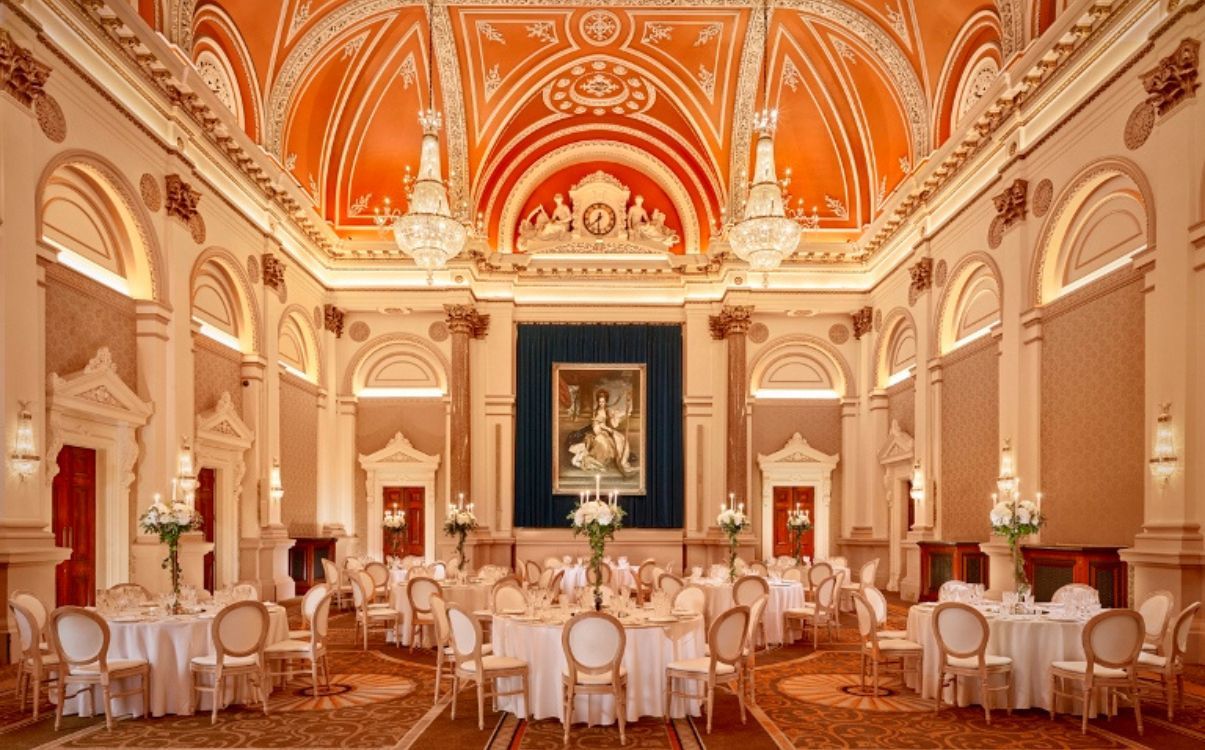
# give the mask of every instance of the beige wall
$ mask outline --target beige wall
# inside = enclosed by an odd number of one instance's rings
[[[1146,469],[1143,439],[1144,303],[1140,279],[1127,274],[1100,281],[1057,302],[1043,320],[1042,365],[1041,473],[1044,509],[1050,519],[1041,536],[1044,543],[1131,545],[1142,521],[1142,492]]]
[[[46,371],[64,376],[82,370],[100,347],[108,347],[117,366],[117,373],[128,386],[137,391],[137,350],[135,334],[135,309],[133,300],[62,266],[52,266],[47,274],[46,295]],[[4,363],[9,367],[16,363]]]
[[[887,389],[888,401],[888,420],[896,420],[904,432],[911,436],[915,434],[915,378],[909,379],[896,384]]]
[[[317,470],[318,460],[317,437],[318,419],[316,391],[312,385],[285,373],[281,378],[280,401],[281,430],[280,435],[280,456],[282,480],[285,492],[281,505],[282,519],[292,537],[317,536],[320,531],[317,513]]]
[[[941,419],[941,483],[938,490],[938,505],[941,521],[940,532],[945,541],[988,541],[990,530],[988,520],[990,497],[998,471],[998,408],[999,358],[997,342],[989,336],[947,356],[943,364]]]
[[[236,410],[242,410],[242,390],[240,371],[241,355],[229,348],[198,335],[195,339],[194,360],[194,379],[196,410],[203,413],[214,407],[223,392],[229,392]]]

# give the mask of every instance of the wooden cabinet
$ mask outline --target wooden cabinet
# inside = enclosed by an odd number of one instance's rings
[[[920,549],[920,593],[919,597],[921,601],[936,601],[941,585],[950,580],[959,580],[970,583],[988,584],[988,556],[979,549],[980,542],[959,542],[925,541],[917,543]]]
[[[336,550],[336,539],[332,538],[300,538],[295,540],[295,545],[290,551],[289,565],[290,575],[296,585],[296,594],[301,595],[315,585],[325,582],[325,574],[322,563],[324,559],[335,560]]]
[[[1093,587],[1099,592],[1101,605],[1106,608],[1128,606],[1128,573],[1126,564],[1119,558],[1120,547],[1106,547],[1059,545],[1045,546],[1022,546],[1022,552],[1027,576],[1033,588],[1035,601],[1049,601],[1056,590],[1062,586],[1071,583],[1082,583]]]

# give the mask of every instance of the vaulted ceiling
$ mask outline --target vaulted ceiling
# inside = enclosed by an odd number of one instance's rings
[[[609,171],[668,213],[667,224],[680,232],[693,221],[701,251],[723,211],[739,211],[751,158],[751,115],[767,101],[781,112],[776,149],[780,173],[791,168],[791,205],[820,214],[820,234],[844,243],[873,221],[902,180],[942,143],[998,75],[1020,38],[1015,0],[776,0],[766,35],[761,3],[643,1],[630,3],[436,2],[430,29],[425,4],[395,0],[177,0],[179,17],[167,34],[189,52],[200,73],[242,125],[311,196],[315,208],[344,239],[377,238],[371,216],[386,196],[401,198],[403,168],[418,166],[417,110],[432,103],[444,112],[444,158],[455,205],[484,219],[491,246],[511,250],[517,221],[594,169]],[[1027,12],[1035,25],[1049,23],[1054,0],[1037,0]],[[156,0],[133,0],[150,23],[167,27]],[[433,39],[435,70],[428,70],[428,39]],[[770,52],[763,83],[763,50]]]

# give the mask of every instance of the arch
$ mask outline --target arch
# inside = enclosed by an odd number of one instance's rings
[[[879,335],[875,357],[875,385],[878,389],[887,387],[890,377],[904,368],[916,363],[919,353],[916,349],[917,343],[915,322],[909,311],[902,307],[896,307],[886,315]],[[909,355],[909,342],[911,347]]]
[[[301,306],[294,304],[287,307],[282,314],[278,330],[278,357],[302,372],[309,378],[320,385],[323,381],[324,371],[318,338],[309,315]]]
[[[977,72],[990,63],[995,65],[995,82],[1004,66],[1001,48],[1002,38],[1000,19],[992,11],[984,10],[973,15],[963,24],[945,59],[938,82],[933,110],[933,129],[937,144],[943,143],[955,132],[963,116],[974,107],[978,100],[968,96],[975,88]],[[979,81],[979,96],[987,94]]]
[[[97,228],[105,228],[113,242],[110,248],[120,255],[121,276],[129,283],[129,296],[139,299],[151,299],[164,304],[168,302],[166,269],[149,214],[136,196],[137,192],[116,166],[100,155],[85,150],[67,150],[50,159],[40,176],[35,195],[38,207],[35,230],[39,239],[55,239],[46,237],[46,212],[48,192],[54,201],[67,200],[65,193],[74,191],[81,201],[75,205],[81,215],[89,215],[88,208],[103,210],[101,214],[91,214]],[[79,188],[86,186],[86,191],[81,194]]]
[[[236,314],[238,324],[235,331],[229,331],[241,341],[243,353],[259,353],[263,347],[259,308],[252,283],[245,274],[244,268],[231,253],[220,247],[209,247],[202,252],[194,263],[190,277],[190,294],[195,308],[199,284],[203,278],[226,290],[231,308]]]
[[[403,368],[413,368],[411,372],[427,373],[436,387],[446,394],[448,390],[448,376],[450,364],[445,356],[427,340],[416,335],[403,333],[393,333],[380,336],[362,345],[353,356],[345,371],[341,392],[342,396],[355,396],[364,386],[371,374],[392,377],[387,369],[391,364]]]
[[[838,398],[846,398],[857,392],[852,370],[839,351],[833,346],[819,337],[806,334],[791,334],[771,341],[755,359],[750,370],[750,394],[760,390],[768,390],[783,389],[786,384],[792,389],[829,389],[834,390]]]
[[[1135,163],[1120,157],[1107,157],[1091,163],[1082,169],[1060,193],[1044,223],[1031,263],[1027,301],[1029,307],[1037,307],[1051,302],[1069,286],[1067,267],[1076,268],[1076,260],[1091,261],[1084,253],[1093,249],[1084,247],[1084,240],[1091,240],[1082,230],[1099,229],[1089,220],[1115,195],[1126,201],[1133,201],[1141,208],[1143,225],[1142,230],[1146,247],[1153,248],[1156,244],[1156,223],[1154,196],[1146,176]],[[1107,262],[1107,258],[1097,258],[1098,264]]]
[[[960,259],[950,272],[943,295],[939,303],[934,339],[934,356],[947,354],[968,334],[979,330],[999,320],[1003,295],[1002,275],[994,259],[988,254],[981,252],[973,252]]]
[[[259,79],[252,56],[236,24],[225,10],[213,4],[207,4],[196,12],[189,20],[193,38],[191,49],[194,67],[202,74],[202,55],[208,54],[216,58],[229,80],[231,93],[235,106],[230,108],[237,116],[240,127],[251,137],[257,141],[263,130],[263,107],[259,87]]]

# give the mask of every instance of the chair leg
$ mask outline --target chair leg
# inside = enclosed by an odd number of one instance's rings
[[[626,745],[626,740],[625,728],[626,720],[626,688],[619,688],[616,693],[616,710],[620,733],[621,745]]]
[[[216,724],[216,718],[220,701],[220,697],[222,694],[222,679],[220,673],[214,675],[214,684],[212,696],[211,717],[211,725]]]
[[[563,743],[567,744],[569,739],[570,729],[572,721],[572,710],[574,699],[574,686],[572,684],[565,686],[566,695],[562,719],[563,727]]]
[[[35,673],[33,683],[33,718],[36,720],[39,714],[40,706],[41,680],[42,675],[39,673]],[[21,698],[21,709],[23,712],[24,706],[24,691],[22,691]],[[28,688],[29,680],[30,675],[25,674],[26,688]]]
[[[1086,735],[1089,713],[1089,709],[1093,704],[1093,697],[1090,691],[1090,688],[1085,688],[1083,695],[1083,711],[1081,725],[1081,733]]]
[[[714,701],[714,687],[709,681],[706,687],[707,721],[707,734],[710,735],[712,728]]]
[[[107,683],[103,683],[103,694],[106,730],[111,731],[112,725],[111,704],[112,698],[110,685]]]
[[[17,679],[17,691],[19,703],[19,711],[24,711],[26,692],[29,677],[25,670],[24,662],[19,664]],[[36,717],[37,705],[36,707],[36,700],[34,708]]]
[[[443,649],[437,647],[436,652],[436,675],[433,701],[433,705],[438,703],[439,694],[442,676],[443,656]]]
[[[981,677],[981,693],[982,697],[986,723],[990,726],[991,723],[990,694],[989,688],[990,678],[985,675]]]
[[[938,681],[935,692],[934,705],[934,710],[935,714],[939,713],[943,702],[943,696],[945,684],[945,674],[943,670],[939,669],[938,676]]]
[[[66,681],[64,674],[60,673],[57,690],[57,701],[55,709],[55,723],[54,727],[56,732],[58,731],[60,726],[64,704],[66,699],[65,686]]]
[[[746,678],[744,671],[742,670],[738,677],[737,689],[738,702],[742,724],[747,724],[745,701],[744,696],[745,691],[744,686],[744,682]]]
[[[477,702],[479,725],[479,730],[484,730],[484,685],[485,675],[478,675],[476,681]]]
[[[672,677],[667,675],[665,679],[663,706],[663,716],[665,723],[669,723],[672,715]]]
[[[1138,733],[1141,737],[1144,731],[1141,707],[1141,701],[1136,677],[1133,677],[1130,691],[1134,707]]]
[[[1164,689],[1165,699],[1167,706],[1167,713],[1168,721],[1172,721],[1174,716],[1174,704],[1172,692],[1172,685],[1166,674],[1161,674],[1160,679]]]
[[[453,678],[453,682],[451,706],[451,719],[455,721],[456,715],[456,707],[459,690],[460,690],[458,673],[457,675],[454,671]]]
[[[1057,687],[1057,676],[1051,674],[1050,687],[1050,707],[1049,712],[1051,721],[1055,719],[1057,704],[1056,704],[1058,696]]]

